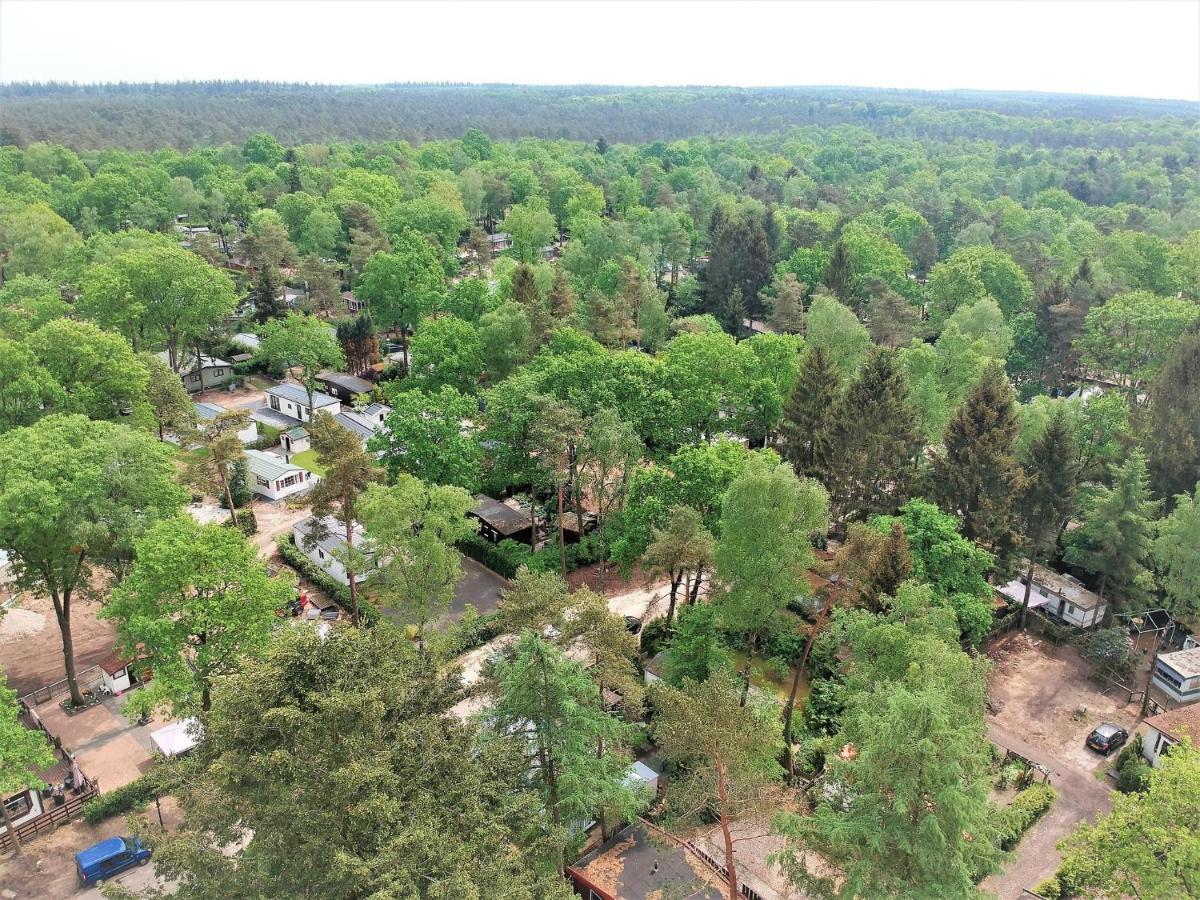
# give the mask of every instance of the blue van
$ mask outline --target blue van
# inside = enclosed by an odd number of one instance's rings
[[[143,866],[149,861],[152,851],[144,846],[139,839],[129,837],[113,837],[75,854],[78,875],[82,886],[87,887],[98,885],[135,866]]]

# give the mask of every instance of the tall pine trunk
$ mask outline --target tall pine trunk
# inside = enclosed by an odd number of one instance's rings
[[[349,581],[349,590],[351,605],[351,623],[355,626],[359,626],[359,616],[356,577],[350,561],[353,553],[353,546],[352,542],[353,532],[352,524],[353,520],[351,516],[347,515],[345,523],[345,538],[347,546],[347,574]]]
[[[64,668],[72,705],[76,707],[83,705],[84,701],[77,680],[73,650],[73,641],[71,633],[70,620],[71,588],[60,591],[57,587],[52,586],[50,590],[62,641],[64,660]]]
[[[714,760],[717,776],[718,800],[720,812],[719,816],[724,846],[725,863],[728,881],[728,900],[739,900],[740,896],[732,836],[728,811],[730,803],[726,768],[722,758],[718,755]]]

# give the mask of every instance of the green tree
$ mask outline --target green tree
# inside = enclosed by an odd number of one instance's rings
[[[435,251],[423,237],[411,231],[396,236],[392,243],[392,251],[376,253],[365,265],[354,287],[355,295],[369,303],[373,319],[381,327],[398,329],[404,358],[407,362],[407,335],[423,317],[437,307],[444,294],[444,271]]]
[[[186,495],[174,482],[173,451],[150,436],[113,423],[93,421],[77,415],[53,415],[0,436],[0,456],[6,463],[0,470],[0,546],[10,554],[15,582],[20,588],[51,596],[62,637],[65,671],[73,705],[84,703],[76,677],[71,630],[72,603],[78,596],[89,597],[95,569],[121,574],[133,553],[133,540],[158,519],[174,513],[182,504]]]
[[[962,519],[964,535],[998,553],[1011,551],[1014,540],[1013,504],[1021,489],[1022,475],[1014,454],[1018,425],[1014,393],[1002,368],[994,363],[988,366],[979,382],[950,421],[943,439],[944,449],[931,458],[932,475],[942,507]]]
[[[805,331],[804,296],[808,287],[797,280],[796,276],[789,271],[775,279],[774,286],[775,295],[771,308],[769,323],[774,329],[782,333],[800,334]]]
[[[680,612],[678,622],[668,643],[663,659],[663,679],[673,687],[681,687],[686,679],[703,682],[716,673],[729,670],[732,666],[731,658],[721,643],[717,610],[712,604],[698,604],[685,607]]]
[[[1024,625],[1033,580],[1033,566],[1053,549],[1063,525],[1073,508],[1077,481],[1076,448],[1061,406],[1042,432],[1030,445],[1016,507],[1029,559],[1021,616]]]
[[[1094,825],[1085,824],[1060,844],[1064,857],[1056,876],[1064,895],[1087,896],[1182,897],[1200,894],[1200,872],[1195,863],[1200,850],[1200,752],[1187,740],[1160,758],[1162,764],[1150,770],[1145,791],[1113,794],[1113,810],[1099,817]]]
[[[127,577],[113,591],[98,616],[116,621],[119,641],[129,656],[136,656],[155,672],[153,681],[131,699],[132,707],[144,714],[158,708],[169,708],[174,717],[210,711],[214,683],[238,670],[242,657],[262,653],[275,622],[275,613],[289,598],[295,585],[282,577],[270,578],[256,548],[238,530],[217,524],[200,525],[190,516],[183,515],[155,523],[135,543],[137,557]]]
[[[181,443],[186,446],[198,445],[198,450],[188,460],[184,476],[187,483],[206,492],[223,498],[230,512],[233,525],[238,526],[237,510],[239,505],[233,491],[234,478],[237,467],[245,462],[244,447],[238,433],[246,427],[250,414],[248,410],[227,410],[205,424],[203,428],[181,434]]]
[[[520,304],[510,300],[481,316],[479,332],[485,369],[490,381],[494,384],[507,378],[519,365],[527,360],[532,350],[531,325],[527,314]]]
[[[1084,363],[1105,372],[1115,374],[1135,397],[1137,387],[1152,379],[1161,367],[1171,348],[1191,323],[1200,318],[1200,308],[1193,302],[1167,297],[1160,297],[1145,291],[1117,295],[1088,313],[1080,342]]]
[[[17,701],[17,692],[8,687],[6,674],[0,669],[0,793],[6,799],[27,789],[40,789],[46,785],[38,776],[38,771],[54,765],[56,758],[45,734],[40,730],[27,728],[21,720],[21,709]],[[12,836],[14,852],[18,857],[22,852],[20,838],[13,824],[7,803],[0,803],[0,809],[7,834]]]
[[[1125,604],[1144,599],[1152,588],[1152,578],[1145,564],[1152,546],[1153,521],[1158,505],[1150,497],[1145,455],[1136,450],[1115,472],[1112,487],[1097,486],[1089,497],[1080,528],[1067,534],[1065,559],[1099,577],[1097,592],[1101,598]]]
[[[370,484],[358,500],[357,509],[370,549],[378,563],[367,582],[371,595],[415,626],[419,646],[424,651],[426,626],[448,610],[461,574],[461,555],[454,545],[475,531],[476,524],[465,515],[472,504],[471,496],[461,488],[444,485],[428,485],[413,476],[401,474],[391,486]]]
[[[339,370],[345,366],[345,357],[333,332],[326,323],[315,317],[293,312],[282,319],[273,320],[264,326],[257,355],[270,366],[294,371],[306,391],[310,412],[312,408],[316,376],[325,369]]]
[[[808,349],[795,382],[784,405],[782,422],[780,427],[784,455],[800,476],[811,477],[819,475],[828,462],[830,431],[830,414],[840,395],[842,378],[832,356],[823,344],[815,344]]]
[[[280,628],[267,651],[218,686],[213,709],[203,717],[204,739],[192,754],[191,771],[178,790],[185,823],[177,833],[151,832],[157,869],[178,885],[173,895],[188,900],[247,895],[349,897],[386,894],[444,900],[489,896],[514,900],[567,900],[569,892],[549,863],[553,852],[524,825],[539,816],[539,798],[525,785],[525,755],[510,741],[478,746],[472,728],[446,713],[462,696],[456,679],[440,671],[434,659],[421,657],[395,628],[337,630],[323,639],[313,629]],[[217,848],[242,841],[246,846],[232,859]],[[280,764],[304,758],[312,765]]]
[[[1180,494],[1174,498],[1174,508],[1170,515],[1160,520],[1152,551],[1170,605],[1177,615],[1181,613],[1194,615],[1200,608],[1200,483],[1192,494]]]
[[[41,369],[50,375],[62,390],[55,397],[63,403],[62,411],[83,414],[95,419],[117,419],[132,412],[144,398],[148,380],[146,368],[131,349],[127,341],[119,335],[103,331],[91,323],[58,318],[46,324],[28,338],[26,344],[40,364]]]
[[[993,809],[988,802],[990,764],[984,712],[987,662],[957,648],[954,621],[930,607],[928,588],[903,586],[885,617],[857,610],[838,617],[841,636],[850,653],[847,663],[847,705],[836,740],[842,751],[827,759],[824,783],[828,785],[811,816],[782,815],[776,823],[789,842],[779,860],[792,882],[817,896],[973,896],[976,879],[998,862]],[[816,851],[839,871],[837,886],[826,872],[811,872],[805,864],[805,851]]]
[[[921,441],[916,415],[908,400],[908,383],[894,351],[876,350],[867,360],[861,371],[830,411],[829,454],[818,475],[829,490],[834,521],[841,522],[894,510],[908,499],[921,449]]]
[[[1200,476],[1200,325],[1193,325],[1179,340],[1149,388],[1149,409],[1143,438],[1156,491],[1163,496],[1170,496],[1189,490]]]
[[[685,587],[685,596],[690,585],[684,585],[694,572],[712,567],[714,540],[710,532],[704,527],[699,512],[689,506],[676,506],[671,510],[669,522],[665,528],[653,530],[653,537],[643,556],[643,566],[650,578],[668,577],[670,588],[666,623],[669,627],[673,621],[680,587]]]
[[[48,322],[67,315],[70,307],[63,299],[59,290],[47,279],[40,276],[16,275],[6,279],[0,290],[0,335],[19,339],[36,330]]]
[[[527,202],[514,205],[508,211],[499,229],[511,236],[513,253],[521,262],[532,263],[537,260],[540,249],[553,241],[557,232],[554,216],[544,207]]]
[[[211,329],[235,310],[237,300],[232,281],[227,273],[208,265],[196,255],[176,247],[157,247],[123,252],[112,260],[92,267],[85,275],[76,312],[106,328],[119,331],[138,351],[165,344],[170,366],[177,368],[182,364],[187,350],[209,336]]]
[[[33,275],[52,278],[61,270],[73,248],[80,243],[80,237],[70,224],[43,203],[26,203],[6,198],[0,201],[0,256],[0,263],[7,277],[15,275]]]
[[[154,415],[160,441],[164,439],[164,430],[171,430],[178,434],[188,432],[194,429],[195,410],[189,394],[178,374],[157,356],[147,354],[142,356],[141,360],[147,371],[148,379],[146,390],[146,399]]]
[[[444,386],[437,392],[403,391],[390,396],[392,409],[385,421],[385,428],[368,441],[368,450],[377,453],[394,481],[401,473],[408,473],[430,484],[454,485],[471,492],[479,488],[483,458],[482,450],[474,433],[464,433],[463,422],[478,416],[478,404],[473,398],[460,394],[450,386]]]
[[[798,479],[790,467],[753,460],[732,483],[722,506],[720,532],[714,555],[717,576],[726,589],[718,603],[723,626],[743,638],[747,658],[741,676],[743,705],[748,695],[753,659],[761,649],[760,642],[771,622],[790,600],[808,594],[810,589],[804,572],[816,562],[809,538],[824,531],[828,524],[828,494],[816,481]]]
[[[822,346],[828,351],[844,379],[852,378],[863,362],[871,343],[870,335],[851,310],[826,293],[814,297],[807,316],[806,340],[810,347]]]
[[[486,714],[488,723],[500,740],[512,736],[525,743],[527,756],[531,759],[530,780],[542,798],[550,832],[564,846],[569,842],[564,830],[586,822],[608,809],[627,820],[644,808],[649,798],[626,780],[631,761],[626,748],[630,739],[630,728],[603,709],[597,691],[581,665],[566,658],[558,648],[532,631],[518,637],[511,660],[503,660],[495,667],[499,693],[495,704]],[[607,749],[598,756],[596,748],[602,744]]]
[[[1032,296],[1032,287],[1027,276],[1006,252],[988,246],[968,246],[955,252],[947,259],[933,267],[928,279],[929,317],[935,322],[942,322],[961,305],[970,305],[986,297],[994,298],[1009,321],[1028,303]]]
[[[852,262],[844,241],[839,240],[834,246],[826,269],[823,275],[823,283],[838,301],[845,303],[850,302],[853,290],[855,273]]]
[[[449,386],[464,394],[474,393],[483,371],[483,343],[478,329],[470,323],[451,315],[438,315],[422,320],[414,333],[411,346],[412,358],[411,375],[424,390],[433,391]]]
[[[345,428],[326,412],[318,412],[310,425],[311,442],[324,470],[321,480],[308,492],[307,499],[317,526],[308,534],[309,540],[321,541],[324,520],[328,517],[342,528],[343,547],[334,553],[346,571],[350,595],[352,624],[359,625],[358,592],[358,574],[364,572],[368,564],[361,549],[356,543],[354,534],[357,523],[357,508],[360,497],[370,485],[384,481],[385,475],[376,465],[374,456],[364,450],[358,435]]]
[[[666,688],[654,696],[655,716],[654,734],[662,752],[679,770],[667,790],[667,820],[672,829],[707,830],[715,820],[721,830],[729,900],[741,898],[735,846],[737,824],[765,816],[778,805],[783,772],[777,760],[781,749],[780,723],[771,706],[754,703],[747,706],[734,680],[715,673],[705,681],[683,680],[681,688]]]
[[[67,399],[63,388],[46,368],[42,366],[32,351],[17,341],[0,338],[0,433],[17,427],[31,424],[48,411],[64,406]]]

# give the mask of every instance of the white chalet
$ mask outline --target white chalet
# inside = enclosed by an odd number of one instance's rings
[[[290,383],[282,383],[266,389],[268,404],[271,409],[302,422],[310,422],[315,411],[323,411],[335,416],[341,412],[341,403],[337,399],[319,391],[314,391],[310,409],[308,394],[303,386]]]
[[[349,586],[348,574],[342,561],[338,558],[344,550],[346,545],[344,526],[328,515],[321,521],[312,516],[293,525],[293,534],[296,547],[331,577],[343,585]],[[364,539],[362,527],[355,522],[352,533],[352,544],[355,549],[362,549]],[[355,573],[355,581],[360,584],[367,579],[369,572]]]
[[[256,450],[246,450],[245,455],[247,461],[249,477],[249,487],[256,493],[270,500],[278,500],[297,493],[306,489],[319,480],[319,476],[309,472],[301,467],[272,454]]]

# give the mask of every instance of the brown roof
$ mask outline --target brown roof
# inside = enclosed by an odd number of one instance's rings
[[[114,648],[98,663],[105,673],[111,675],[123,669],[134,661],[131,657],[122,650],[118,648]]]
[[[530,527],[530,520],[529,516],[493,498],[480,496],[477,505],[469,510],[470,514],[480,519],[500,533],[507,535],[516,533]]]
[[[1144,720],[1147,724],[1173,740],[1180,741],[1186,735],[1195,743],[1200,745],[1200,703],[1195,703],[1168,711]]]

